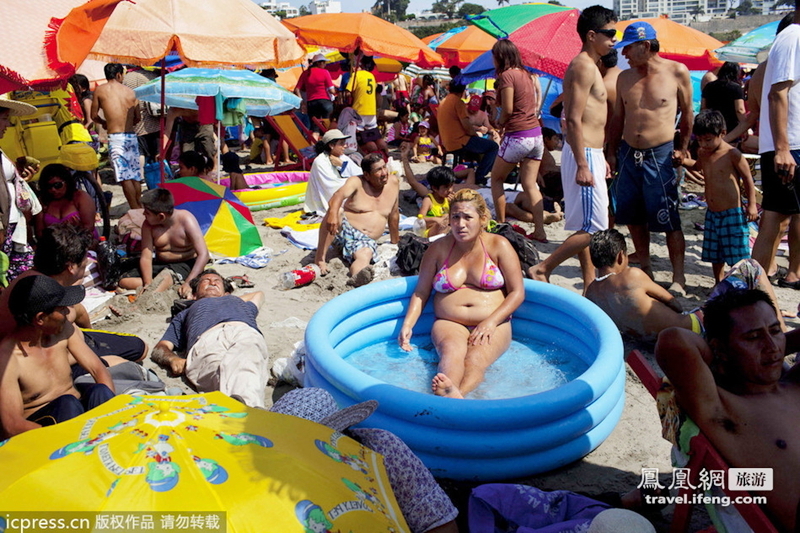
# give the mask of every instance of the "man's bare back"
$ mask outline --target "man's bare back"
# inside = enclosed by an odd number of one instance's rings
[[[134,131],[134,125],[139,119],[138,102],[133,90],[125,86],[117,80],[110,80],[105,84],[101,85],[95,90],[92,107],[93,115],[101,108],[105,117],[104,122],[99,122],[104,125],[109,133],[122,133]]]
[[[620,73],[618,80],[616,108],[622,107],[624,111],[624,123],[622,138],[633,148],[644,149],[658,146],[674,140],[676,118],[683,85],[690,77],[685,65],[658,57],[649,61],[645,69],[631,68]]]

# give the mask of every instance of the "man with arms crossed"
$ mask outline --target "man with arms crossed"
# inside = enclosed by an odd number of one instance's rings
[[[570,63],[564,78],[564,106],[567,124],[566,141],[563,148],[561,173],[566,208],[565,229],[575,232],[549,257],[531,269],[531,278],[548,282],[551,271],[567,258],[578,255],[584,282],[584,293],[595,277],[595,270],[590,260],[588,246],[592,233],[608,228],[608,198],[606,184],[607,167],[603,152],[605,127],[607,116],[607,93],[603,79],[597,65],[601,57],[612,51],[616,40],[614,24],[617,20],[612,10],[596,5],[585,9],[579,17],[577,28],[583,44],[582,52]]]
[[[678,404],[709,439],[715,447],[732,466],[742,468],[772,468],[774,490],[762,494],[767,497],[766,508],[781,531],[795,531],[796,511],[800,497],[800,425],[796,424],[800,389],[797,366],[781,378],[784,355],[800,349],[798,330],[784,335],[772,301],[767,294],[759,290],[733,289],[711,300],[704,307],[706,338],[682,328],[670,328],[660,334],[655,350],[657,361],[674,386]]]
[[[342,247],[344,259],[350,263],[351,285],[360,286],[370,282],[373,276],[371,265],[377,258],[377,241],[383,234],[388,221],[391,243],[399,242],[399,179],[394,175],[389,173],[384,160],[377,154],[369,154],[362,161],[363,175],[350,177],[345,183],[332,197],[329,203],[329,208],[320,228],[318,245],[315,260],[323,275],[327,273],[326,253],[335,236],[336,243]]]
[[[140,202],[141,190],[141,164],[139,158],[138,138],[133,127],[140,119],[138,102],[133,90],[123,85],[125,68],[119,63],[108,63],[104,69],[107,83],[99,86],[95,91],[91,109],[92,119],[107,129],[109,142],[109,158],[114,170],[117,182],[121,184],[130,209],[138,209],[142,207]],[[98,116],[101,109],[106,119]]]
[[[631,67],[619,75],[617,89],[617,102],[615,106],[607,157],[612,172],[618,170],[619,174],[611,189],[616,203],[616,223],[628,225],[641,269],[653,279],[649,248],[651,231],[664,232],[673,272],[671,290],[681,292],[685,290],[684,260],[685,242],[680,224],[678,180],[673,168],[673,160],[679,165],[687,154],[693,121],[690,73],[684,64],[658,57],[659,45],[654,27],[645,22],[634,22],[625,29],[622,42],[616,44],[616,48],[621,48]],[[680,145],[674,151],[675,121],[680,110]]]

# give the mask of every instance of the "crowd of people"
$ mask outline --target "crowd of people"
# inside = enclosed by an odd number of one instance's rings
[[[502,39],[492,48],[496,78],[494,89],[474,94],[455,67],[446,88],[430,74],[377,84],[374,59],[359,53],[350,58],[355,68],[334,81],[323,54],[315,54],[295,87],[304,104],[295,115],[314,135],[316,155],[311,161],[303,215],[321,222],[314,262],[324,277],[331,257],[338,256],[349,266],[349,284],[356,287],[372,282],[380,238],[388,231],[391,244],[400,241],[401,180],[386,160],[397,154],[415,198],[427,245],[397,343],[407,351],[426,301],[433,297],[432,342],[440,359],[430,390],[438,396],[463,399],[483,381],[486,371],[511,345],[514,312],[525,300],[524,276],[544,283],[567,258],[578,257],[585,296],[605,311],[623,334],[655,344],[656,359],[674,388],[676,401],[734,467],[772,467],[782,491],[772,493],[765,508],[781,530],[795,530],[800,489],[794,473],[800,466],[789,410],[797,393],[797,371],[784,369],[784,357],[800,347],[796,332],[788,332],[772,286],[800,290],[800,173],[800,53],[800,10],[783,21],[768,60],[751,76],[745,93],[738,64],[726,62],[703,79],[701,111],[694,116],[690,75],[686,65],[660,57],[657,31],[647,22],[630,23],[618,42],[615,12],[599,5],[583,9],[576,27],[583,47],[567,68],[557,112],[563,137],[542,123],[543,94],[538,76],[527,70],[513,41]],[[175,314],[150,358],[201,391],[219,390],[252,407],[264,408],[270,357],[256,318],[265,299],[262,291],[235,296],[232,282],[208,266],[210,256],[198,223],[192,213],[176,207],[171,192],[158,187],[141,194],[144,163],[160,163],[176,139],[179,176],[206,176],[224,171],[243,189],[239,157],[219,141],[213,102],[198,97],[198,110],[170,108],[163,137],[144,124],[154,113],[134,96],[124,65],[108,63],[105,82],[92,92],[85,78],[72,78],[82,125],[107,132],[109,164],[131,210],[142,209],[141,256],[120,273],[119,290],[166,290],[174,286],[189,308]],[[0,187],[0,236],[8,286],[0,296],[0,370],[0,428],[5,437],[67,420],[108,400],[116,391],[109,367],[146,358],[148,346],[136,336],[95,331],[82,304],[88,252],[99,244],[94,201],[76,185],[76,170],[58,162],[40,169],[30,160],[12,161],[3,154],[0,166],[7,187]],[[706,204],[702,261],[710,263],[715,287],[704,306],[685,313],[675,296],[686,296],[685,241],[680,217],[682,169],[702,180]],[[528,239],[547,244],[546,224],[562,219],[571,235],[539,264],[523,268],[513,241],[489,231],[490,223],[516,219],[534,225]],[[298,160],[269,123],[253,123],[249,163],[276,163],[274,155]],[[668,287],[656,283],[650,249],[652,233],[664,233],[671,268]],[[453,508],[443,503],[419,531],[454,531]],[[13,117],[34,113],[32,105],[0,99],[0,137]],[[783,231],[789,233],[789,267],[781,271],[774,258]],[[761,154],[761,201],[744,154]],[[521,188],[515,199],[507,201],[505,183],[513,177]],[[434,165],[424,178],[414,175],[411,162]],[[761,221],[751,254],[748,223]],[[76,387],[74,376],[89,373],[95,384]],[[616,225],[628,226],[633,254]],[[626,71],[615,67],[618,52],[629,62]],[[226,154],[216,169],[217,146]],[[41,170],[36,187],[27,180]],[[560,165],[552,155],[561,146]],[[438,495],[434,482],[426,493]]]

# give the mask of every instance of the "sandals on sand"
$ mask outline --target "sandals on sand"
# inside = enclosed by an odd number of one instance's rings
[[[252,288],[256,285],[252,281],[251,282],[246,274],[241,276],[232,276],[228,278],[231,282],[235,284],[239,288]]]

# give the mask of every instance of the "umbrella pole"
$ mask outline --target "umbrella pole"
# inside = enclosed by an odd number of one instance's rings
[[[165,83],[166,61],[166,56],[161,59],[161,100],[160,105],[161,113],[159,122],[160,124],[159,150],[160,158],[158,159],[159,167],[160,183],[163,187],[165,181],[164,162],[166,159],[166,146],[162,145],[166,125],[165,98]]]
[[[215,125],[217,132],[217,158],[216,179],[216,183],[219,184],[222,169],[221,166],[221,157],[222,135],[223,137],[222,129],[220,121],[216,121]]]

